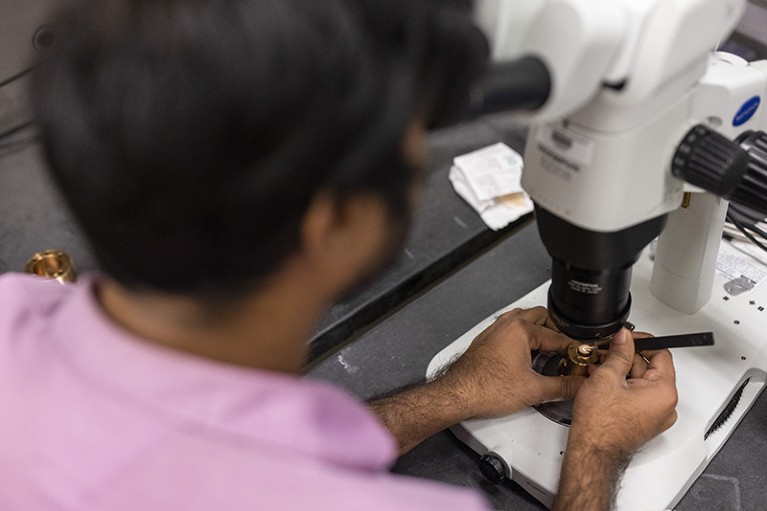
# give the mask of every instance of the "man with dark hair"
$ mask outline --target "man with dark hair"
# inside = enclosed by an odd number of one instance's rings
[[[401,247],[427,158],[424,133],[459,116],[472,81],[480,74],[487,55],[486,41],[471,22],[468,1],[446,0],[84,0],[67,7],[56,23],[58,46],[36,71],[32,97],[50,170],[105,271],[72,286],[54,287],[28,276],[8,275],[0,280],[0,405],[4,410],[0,428],[0,507],[4,510],[81,509],[486,510],[480,498],[468,491],[390,475],[386,470],[395,456],[451,424],[470,418],[505,415],[544,401],[577,397],[557,505],[561,509],[604,509],[632,452],[675,422],[676,395],[672,360],[666,350],[635,357],[631,334],[618,333],[604,363],[587,379],[540,376],[530,368],[530,350],[561,351],[570,341],[553,329],[543,308],[509,312],[480,335],[466,354],[435,381],[362,405],[330,386],[296,377],[308,353],[306,343],[325,307],[384,267]]]

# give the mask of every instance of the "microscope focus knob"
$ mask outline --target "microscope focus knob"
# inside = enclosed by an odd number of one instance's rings
[[[741,135],[737,140],[741,148],[749,154],[749,168],[740,184],[726,198],[755,210],[767,216],[767,133],[760,131],[750,131]]]
[[[735,190],[749,167],[749,157],[747,152],[736,143],[703,125],[697,125],[687,133],[678,147],[672,161],[672,173],[676,176],[691,184],[720,196],[727,196]]]
[[[479,459],[478,464],[481,472],[485,478],[494,484],[499,484],[506,479],[505,465],[502,460],[495,455],[491,454],[485,454]]]

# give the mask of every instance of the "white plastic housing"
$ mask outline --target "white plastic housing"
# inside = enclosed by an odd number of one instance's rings
[[[555,120],[567,116],[591,102],[604,90],[604,84],[622,85],[620,97],[623,104],[642,104],[681,75],[702,73],[707,52],[714,49],[722,37],[731,32],[745,9],[746,0],[535,0],[524,2],[517,0],[480,0],[477,4],[477,21],[491,39],[494,60],[502,61],[525,55],[536,56],[546,63],[552,76],[553,90],[548,102],[533,115],[538,120]],[[688,85],[692,85],[697,77],[693,76]]]

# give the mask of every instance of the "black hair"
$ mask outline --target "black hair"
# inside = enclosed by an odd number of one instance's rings
[[[469,1],[458,0],[84,0],[75,3],[58,16],[56,46],[34,74],[32,96],[48,166],[104,271],[125,286],[198,296],[238,292],[258,284],[298,248],[300,223],[313,197],[322,189],[340,201],[359,193],[373,193],[383,198],[395,222],[408,221],[408,190],[415,176],[402,154],[402,140],[408,124],[421,115],[434,127],[451,120],[467,101],[469,87],[483,69],[487,55],[486,40],[471,22]]]

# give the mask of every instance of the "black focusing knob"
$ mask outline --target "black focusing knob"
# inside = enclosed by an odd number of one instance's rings
[[[726,196],[733,192],[741,181],[749,166],[749,158],[747,152],[736,143],[703,125],[697,125],[690,130],[679,145],[672,161],[672,173],[676,176],[691,184],[718,195]]]
[[[503,462],[496,455],[486,454],[480,458],[478,463],[480,470],[484,477],[494,484],[499,484],[506,479],[505,467]]]
[[[733,192],[729,194],[726,198],[756,210],[767,215],[767,133],[761,132],[749,131],[740,136],[737,140],[741,148],[747,152],[749,157],[749,168],[742,180]]]

